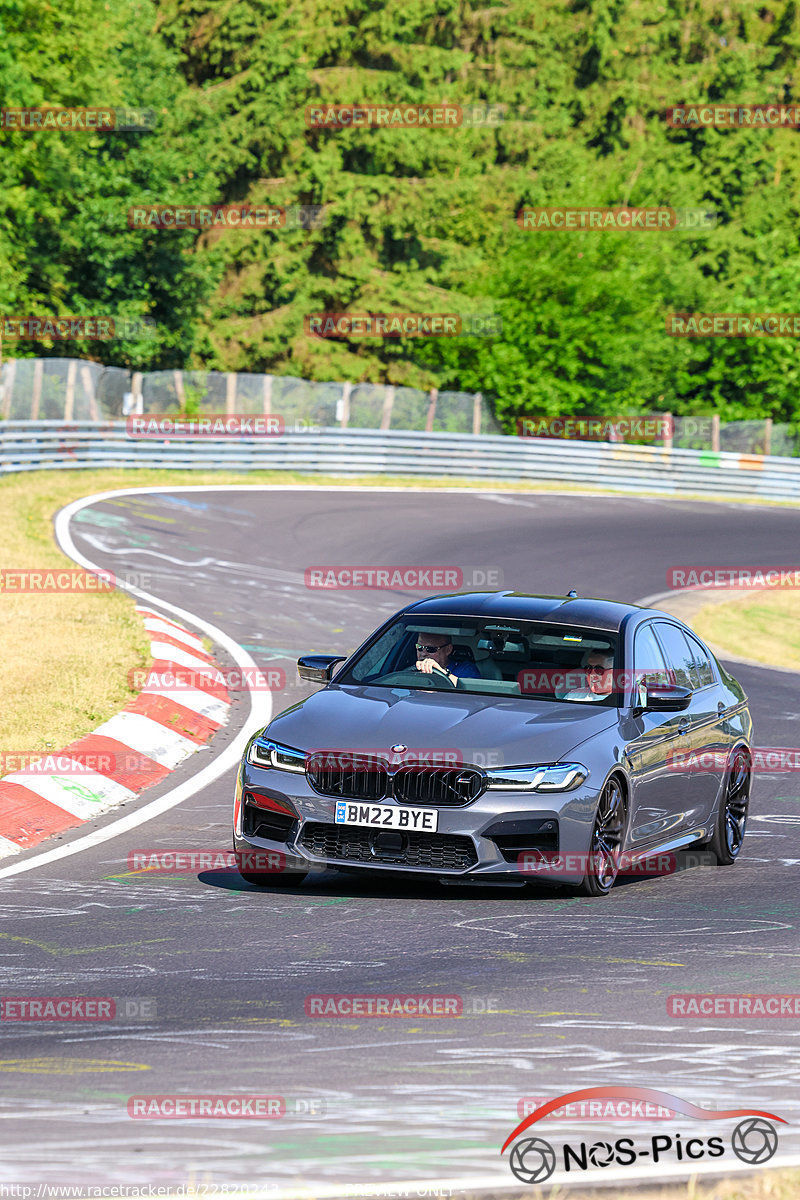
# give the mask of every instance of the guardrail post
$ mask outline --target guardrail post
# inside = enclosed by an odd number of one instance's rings
[[[84,391],[89,403],[90,419],[95,421],[99,420],[99,416],[96,399],[90,373],[88,366],[85,365],[81,367],[81,380]]]
[[[482,413],[482,403],[483,399],[482,394],[480,392],[473,395],[473,412],[472,431],[474,435],[479,435],[481,431]]]
[[[67,376],[64,416],[64,421],[69,421],[73,420],[74,406],[75,385],[77,370],[78,360],[69,360]]]
[[[763,451],[764,455],[770,455],[771,453],[772,432],[773,420],[770,416],[765,419],[764,438],[764,447]]]
[[[430,391],[430,397],[428,411],[426,421],[425,432],[429,433],[433,431],[433,427],[438,397],[438,389],[433,387]]]
[[[380,430],[389,430],[391,423],[391,419],[395,395],[395,387],[392,385],[386,385],[385,390],[382,414],[380,426]]]
[[[342,386],[342,395],[337,405],[336,417],[340,420],[340,428],[345,429],[349,426],[350,412],[350,400],[352,388],[352,383],[349,381],[345,381]]]
[[[3,408],[2,412],[3,418],[8,418],[10,414],[13,388],[15,378],[16,364],[16,359],[7,360],[6,380],[3,388],[2,399]]]
[[[713,452],[719,452],[720,448],[720,419],[719,414],[713,414],[711,421],[711,439],[712,443],[711,448]]]
[[[235,413],[237,382],[237,373],[228,373],[226,384],[226,415],[231,415]]]
[[[143,376],[142,372],[135,372],[132,377],[131,389],[133,397],[133,412],[138,415],[143,414],[144,410],[143,385]]]
[[[674,420],[672,412],[664,412],[662,416],[665,431],[663,439],[663,447],[669,450],[673,450],[674,428]]]
[[[39,416],[39,411],[41,398],[43,375],[43,360],[37,358],[34,362],[33,385],[32,395],[31,420],[37,420]]]
[[[273,375],[265,375],[263,381],[263,402],[262,409],[263,415],[271,415],[272,386],[273,380]]]
[[[180,410],[185,412],[186,402],[182,373],[179,369],[173,372],[174,378],[176,395],[178,400]]]

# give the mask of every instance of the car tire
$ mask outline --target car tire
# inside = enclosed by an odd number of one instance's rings
[[[752,763],[748,750],[743,746],[739,746],[734,754],[729,770],[724,795],[721,801],[712,837],[701,846],[715,855],[718,865],[729,866],[735,862],[740,852],[746,830],[752,777]]]
[[[606,783],[598,801],[589,848],[589,860],[586,874],[577,889],[579,894],[592,897],[607,896],[617,879],[628,819],[626,796],[620,779],[613,775]]]

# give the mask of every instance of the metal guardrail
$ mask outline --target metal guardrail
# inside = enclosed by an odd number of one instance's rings
[[[0,474],[47,469],[128,468],[156,467],[185,470],[281,470],[341,476],[368,475],[431,476],[494,481],[558,482],[635,492],[739,496],[800,500],[800,459],[590,442],[572,442],[431,432],[323,429],[271,437],[134,438],[127,435],[125,422],[3,421],[0,425]]]

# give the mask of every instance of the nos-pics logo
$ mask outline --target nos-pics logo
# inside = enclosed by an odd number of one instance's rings
[[[662,1133],[637,1141],[630,1137],[562,1145],[559,1151],[539,1136],[525,1137],[514,1145],[509,1160],[511,1171],[524,1184],[544,1183],[553,1174],[560,1160],[564,1172],[612,1166],[629,1166],[649,1158],[655,1165],[669,1157],[680,1161],[719,1158],[727,1153],[724,1136],[694,1137]],[[774,1156],[778,1143],[777,1129],[771,1122],[786,1123],[784,1119],[768,1112],[750,1109],[716,1111],[701,1108],[676,1096],[652,1088],[611,1086],[583,1089],[557,1097],[542,1105],[520,1122],[503,1145],[501,1154],[522,1134],[537,1122],[563,1106],[581,1101],[611,1098],[651,1103],[698,1120],[721,1120],[742,1118],[731,1133],[729,1151],[748,1165],[762,1165]]]

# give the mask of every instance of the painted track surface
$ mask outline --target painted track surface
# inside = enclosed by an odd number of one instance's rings
[[[228,848],[233,770],[215,784],[153,820],[100,846],[0,883],[4,994],[154,998],[156,1017],[109,1024],[3,1023],[0,1182],[105,1185],[361,1183],[476,1175],[512,1177],[497,1151],[517,1120],[517,1100],[607,1083],[657,1087],[713,1107],[760,1107],[798,1121],[798,1030],[796,1020],[670,1020],[664,1002],[670,992],[800,992],[796,884],[800,853],[800,789],[790,776],[759,777],[743,857],[731,871],[699,868],[666,878],[625,883],[604,900],[577,899],[564,893],[399,884],[329,873],[288,892],[251,889],[230,872],[137,876],[125,863],[134,848]],[[797,511],[621,498],[391,492],[229,490],[134,496],[101,502],[82,512],[71,528],[78,550],[108,569],[152,572],[150,592],[210,620],[249,650],[260,667],[284,666],[290,684],[275,700],[276,712],[314,689],[295,681],[294,659],[301,651],[347,651],[408,598],[405,593],[307,592],[302,579],[306,566],[336,563],[500,567],[507,588],[635,599],[664,590],[670,564],[785,562],[800,525]],[[308,1020],[302,1003],[308,993],[413,993],[421,989],[496,1002],[497,1013],[437,1021]],[[130,1094],[284,1094],[290,1109],[324,1099],[325,1117],[292,1112],[279,1122],[131,1121],[124,1106]],[[750,695],[760,745],[800,745],[800,702],[794,678],[740,665],[733,669]],[[550,1137],[596,1138],[621,1129],[549,1124]],[[215,751],[234,737],[246,707],[233,702],[230,723],[211,743]],[[780,1150],[797,1153],[798,1139],[783,1127]],[[193,775],[189,763],[174,771],[168,787]]]

